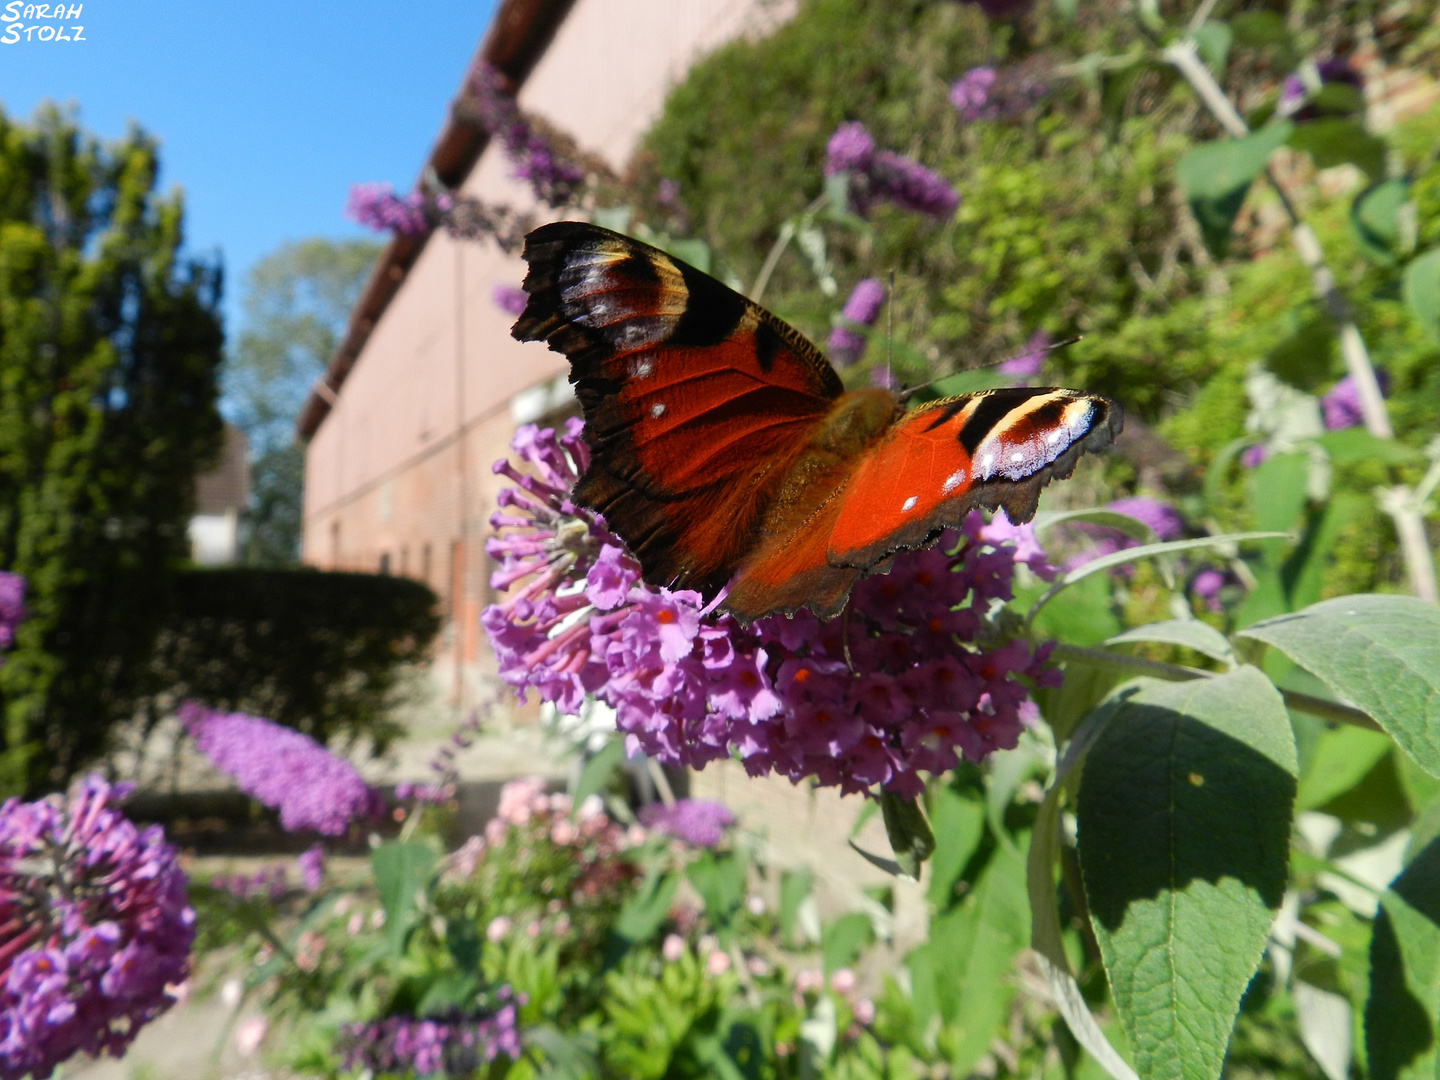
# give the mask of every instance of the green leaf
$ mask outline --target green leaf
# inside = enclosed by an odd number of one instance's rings
[[[1292,37],[1283,17],[1274,11],[1258,10],[1237,14],[1230,22],[1235,44],[1255,48],[1270,48],[1279,50],[1287,57],[1294,53]]]
[[[1403,279],[1402,294],[1414,318],[1432,340],[1440,342],[1440,248],[1433,248],[1414,259],[1406,268]]]
[[[1289,720],[1279,693],[1256,668],[1243,667],[1215,678],[1180,684],[1141,679],[1119,691],[1110,721],[1089,750],[1078,795],[1079,851],[1091,918],[1139,1075],[1149,1080],[1194,1080],[1218,1076],[1241,997],[1257,967],[1285,889],[1296,758]]]
[[[451,971],[442,973],[432,981],[413,1009],[417,1016],[430,1016],[461,1009],[473,1003],[479,986],[479,979],[477,973]]]
[[[921,866],[934,850],[935,840],[917,800],[882,791],[879,797],[886,830],[899,866],[911,878],[919,880]]]
[[[1104,644],[1111,645],[1136,642],[1156,642],[1177,645],[1192,649],[1226,664],[1233,664],[1235,658],[1229,642],[1223,634],[1207,624],[1194,619],[1182,620],[1170,620],[1143,625],[1123,632],[1108,639]]]
[[[1032,632],[1039,638],[1059,640],[1083,646],[1096,645],[1123,628],[1114,610],[1113,599],[1108,579],[1101,574],[1080,581],[1057,596],[1041,610],[1031,623]],[[1045,583],[1037,581],[1033,586],[1017,590],[1013,609],[1023,616],[1050,588]],[[1088,705],[1075,714],[1083,713]]]
[[[851,912],[826,925],[822,933],[822,949],[824,972],[827,977],[836,970],[853,966],[863,948],[874,940],[873,922],[868,915],[860,912]]]
[[[1191,35],[1200,54],[1215,75],[1223,77],[1233,36],[1230,26],[1223,22],[1212,20],[1206,22]]]
[[[1199,225],[1206,245],[1218,258],[1228,250],[1231,227],[1254,180],[1264,168],[1271,153],[1291,137],[1295,125],[1281,120],[1242,138],[1201,144],[1191,149],[1176,165],[1177,176]]]
[[[781,875],[779,891],[778,919],[782,935],[787,939],[793,940],[796,933],[798,917],[802,902],[810,896],[813,883],[813,875],[808,867],[795,871],[787,871]]]
[[[652,868],[646,875],[641,884],[620,909],[613,927],[614,933],[628,943],[633,944],[647,940],[657,931],[667,916],[672,902],[681,882],[681,875]]]
[[[1322,447],[1333,462],[1343,464],[1372,460],[1388,464],[1402,464],[1414,462],[1424,457],[1420,452],[1397,441],[1374,436],[1361,425],[1349,428],[1332,431],[1316,437],[1313,441]]]
[[[686,870],[686,876],[704,903],[706,913],[714,923],[728,923],[738,909],[744,897],[747,878],[747,863],[733,852],[721,853],[705,852],[693,861]]]
[[[921,948],[928,952],[934,973],[934,993],[941,1013],[951,1030],[950,1062],[952,1075],[966,1076],[987,1050],[1008,1010],[1016,989],[1010,974],[1017,953],[1025,946],[1030,917],[1026,896],[1025,855],[1002,847],[997,850],[960,907],[932,921],[928,944]]]
[[[550,1025],[542,1025],[525,1029],[522,1036],[524,1046],[538,1050],[544,1056],[546,1068],[538,1075],[548,1080],[587,1080],[600,1074],[597,1040],[593,1034],[567,1034]]]
[[[941,912],[954,901],[953,888],[965,866],[978,848],[984,836],[985,822],[985,809],[980,803],[957,792],[952,787],[944,786],[935,790],[931,811],[936,847],[931,863],[931,874],[926,897]]]
[[[1371,943],[1370,995],[1365,1008],[1366,1045],[1370,1080],[1433,1080],[1440,1068],[1440,1040],[1437,1036],[1437,1019],[1440,1015],[1440,841],[1431,841],[1382,895]]]
[[[1382,180],[1385,170],[1387,148],[1384,141],[1370,133],[1360,119],[1334,117],[1318,119],[1295,125],[1288,139],[1291,148],[1310,154],[1317,170],[1348,163],[1358,166],[1374,181]]]
[[[1321,313],[1299,322],[1292,333],[1268,351],[1264,359],[1265,367],[1288,385],[1308,393],[1316,391],[1329,377],[1336,340],[1335,325],[1329,317]]]
[[[1323,734],[1318,741],[1300,781],[1296,798],[1296,811],[1317,809],[1358,784],[1393,746],[1391,740],[1381,733],[1346,725],[1342,725]]]
[[[1440,608],[1411,597],[1362,594],[1327,600],[1296,613],[1271,619],[1245,629],[1241,634],[1269,644],[1319,678],[1336,698],[1350,702],[1375,719],[1403,750],[1431,775],[1440,776]]]
[[[1273,454],[1254,469],[1247,498],[1259,529],[1286,532],[1293,528],[1307,501],[1308,455],[1297,453]],[[1278,554],[1283,543],[1264,544],[1261,549],[1272,555]]]
[[[434,850],[426,843],[412,842],[382,844],[371,853],[371,860],[376,890],[386,915],[386,940],[393,956],[404,952],[406,939],[414,921],[417,893],[430,881],[436,858]]]
[[[1247,541],[1289,538],[1290,533],[1265,531],[1228,534],[1137,546],[1096,558],[1064,574],[1038,599],[1027,617],[1027,621],[1033,621],[1040,610],[1061,591],[1090,576],[1112,568],[1142,559],[1185,551],[1224,546]]]
[[[1410,190],[1408,181],[1401,179],[1391,179],[1369,186],[1352,201],[1350,216],[1352,226],[1363,250],[1382,265],[1394,265],[1402,245],[1401,210],[1409,202]]]
[[[615,770],[625,759],[624,738],[617,735],[609,740],[601,749],[585,761],[572,792],[571,817],[577,814],[582,803],[592,795],[599,794],[606,789]]]
[[[1056,525],[1069,522],[1081,521],[1114,529],[1139,542],[1151,542],[1156,538],[1152,529],[1142,521],[1129,515],[1101,507],[1066,511],[1038,512],[1033,521],[1033,529],[1038,534]]]

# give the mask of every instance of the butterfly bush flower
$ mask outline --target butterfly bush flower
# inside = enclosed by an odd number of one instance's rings
[[[0,650],[7,650],[13,645],[16,630],[25,617],[26,613],[24,602],[26,582],[24,577],[15,573],[0,571]]]
[[[861,122],[847,122],[839,125],[827,145],[825,172],[827,176],[846,174],[849,181],[849,196],[858,212],[864,215],[876,201],[890,201],[904,209],[948,220],[959,204],[959,194],[936,173],[905,157],[887,150],[876,150],[874,140]]]
[[[523,312],[528,300],[528,296],[522,288],[506,285],[496,285],[492,292],[492,298],[497,307],[502,311],[513,316],[518,316]]]
[[[871,327],[876,320],[885,299],[885,287],[879,279],[867,278],[858,283],[851,293],[840,313],[840,320],[831,331],[827,343],[827,349],[832,360],[839,366],[846,366],[858,360],[863,354],[865,347],[865,338],[856,326]]]
[[[971,69],[952,85],[949,97],[952,104],[964,119],[973,121],[982,117],[996,79],[996,70],[992,67],[981,66]]]
[[[1357,426],[1365,422],[1357,390],[1353,377],[1347,375],[1321,397],[1320,402],[1324,425],[1330,431]],[[1382,370],[1377,370],[1376,375],[1382,394],[1388,390],[1388,374]]]
[[[1048,92],[1046,77],[1051,65],[1049,60],[1042,55],[1004,68],[980,67],[971,69],[952,85],[949,99],[962,119],[968,122],[983,120],[1008,119],[1019,115],[1040,101]]]
[[[337,1048],[347,1071],[362,1070],[371,1075],[404,1075],[411,1072],[418,1076],[465,1076],[474,1074],[482,1065],[502,1056],[514,1061],[521,1056],[521,1042],[516,1021],[516,996],[505,986],[496,995],[499,1007],[489,1015],[468,1015],[457,1012],[441,1017],[419,1018],[394,1016],[375,1022],[344,1025]]]
[[[422,235],[430,231],[431,223],[426,213],[425,198],[417,191],[403,197],[396,195],[389,183],[358,183],[351,185],[345,208],[345,215],[353,221],[377,231],[391,231],[403,235]]]
[[[471,81],[480,121],[490,135],[500,139],[514,166],[513,178],[528,182],[537,198],[554,209],[572,203],[585,177],[584,171],[556,152],[546,137],[521,115],[513,95],[506,91],[504,78],[492,65],[481,63]]]
[[[1028,379],[1037,376],[1041,369],[1046,351],[1051,344],[1050,334],[1041,329],[1031,336],[1025,346],[1025,352],[1017,356],[1008,359],[998,365],[997,372],[1018,379]]]
[[[215,766],[235,779],[240,789],[280,813],[281,824],[288,832],[312,829],[326,835],[341,835],[352,820],[374,818],[384,809],[379,798],[350,763],[335,756],[306,735],[264,719],[240,713],[226,714],[187,700],[178,711],[182,725]]]
[[[131,791],[131,785],[112,785],[94,774],[76,786],[67,800],[57,796],[27,804],[13,798],[0,805],[0,1078],[45,1077],[76,1053],[120,1055],[143,1026],[175,1003],[168,986],[182,983],[188,975],[195,920],[178,854],[157,825],[139,829],[115,806]]]
[[[597,517],[580,512],[567,495],[589,461],[580,421],[570,420],[562,434],[526,426],[511,444],[528,473],[504,459],[494,467],[518,486],[502,491],[487,550],[499,565],[491,583],[511,596],[481,614],[505,680],[523,696],[532,689],[562,712],[576,713],[588,693],[614,708],[630,754],[643,752],[667,764],[695,767],[735,754],[753,776],[775,771],[797,782],[808,776],[849,793],[878,787],[909,796],[923,789],[922,772],[938,773],[1016,744],[1022,725],[1020,710],[1031,684],[1053,685],[1059,675],[1047,666],[1048,646],[1033,652],[1023,640],[1006,640],[991,618],[993,607],[1009,600],[1017,558],[1048,568],[1029,527],[985,522],[977,512],[930,550],[901,554],[890,572],[856,584],[847,616],[823,623],[808,612],[763,618],[746,628],[728,615],[707,613],[699,593],[644,586],[639,567]]]
[[[1314,119],[1320,115],[1318,110],[1307,104],[1312,92],[1300,75],[1291,73],[1282,82],[1281,91],[1276,111],[1279,116],[1302,121]],[[1321,87],[1331,84],[1347,85],[1357,90],[1363,90],[1365,80],[1346,58],[1333,57],[1316,63],[1315,74]]]
[[[734,815],[724,805],[712,801],[680,799],[671,806],[652,804],[641,809],[639,816],[642,823],[648,828],[671,836],[697,848],[713,848],[720,843],[726,830],[734,824]]]

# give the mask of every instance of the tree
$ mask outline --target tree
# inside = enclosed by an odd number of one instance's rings
[[[0,114],[0,565],[26,576],[29,614],[0,673],[0,788],[15,792],[52,785],[104,751],[110,724],[129,717],[148,677],[147,661],[158,626],[169,609],[174,571],[187,557],[186,523],[193,509],[195,472],[218,454],[221,426],[215,406],[222,341],[219,267],[181,257],[184,203],[178,192],[163,196],[155,190],[159,164],[156,142],[137,127],[109,146],[80,131],[74,118],[47,104],[27,127]]]
[[[296,563],[299,552],[304,451],[293,441],[294,421],[313,383],[323,372],[382,246],[370,241],[333,241],[318,237],[284,244],[254,266],[247,277],[243,302],[244,328],[227,361],[224,383],[228,402],[233,404],[236,422],[245,430],[252,448],[252,491],[242,558],[250,565],[281,566]]]

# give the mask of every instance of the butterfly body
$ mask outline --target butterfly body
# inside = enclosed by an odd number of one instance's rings
[[[897,551],[925,546],[974,509],[1003,507],[1014,523],[1030,519],[1044,483],[1069,475],[1080,453],[1107,445],[1123,423],[1119,407],[1106,399],[1060,388],[1010,388],[944,399],[907,411],[898,395],[878,387],[845,391],[835,371],[802,335],[763,309],[701,272],[648,245],[590,224],[562,222],[541,227],[526,239],[528,305],[511,332],[521,340],[544,340],[568,357],[592,458],[571,499],[601,514],[640,562],[647,584],[697,590],[710,599],[728,585],[723,607],[744,620],[807,606],[824,618],[839,613],[855,579],[884,567]]]

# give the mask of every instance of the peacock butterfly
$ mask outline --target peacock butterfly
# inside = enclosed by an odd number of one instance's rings
[[[1109,399],[1068,389],[1015,387],[965,394],[906,409],[899,395],[879,387],[845,391],[835,370],[806,338],[774,315],[699,270],[649,245],[592,224],[559,221],[530,232],[525,243],[527,305],[511,331],[519,341],[544,341],[568,358],[593,458],[571,494],[575,504],[595,510],[629,547],[650,585],[694,589],[710,600],[729,585],[721,607],[746,621],[807,606],[822,618],[838,614],[858,577],[885,568],[896,553],[926,546],[976,508],[1003,509],[1014,524],[1033,518],[1041,489],[1050,479],[1069,477],[1081,452],[1105,448],[1122,429],[1122,409]]]

